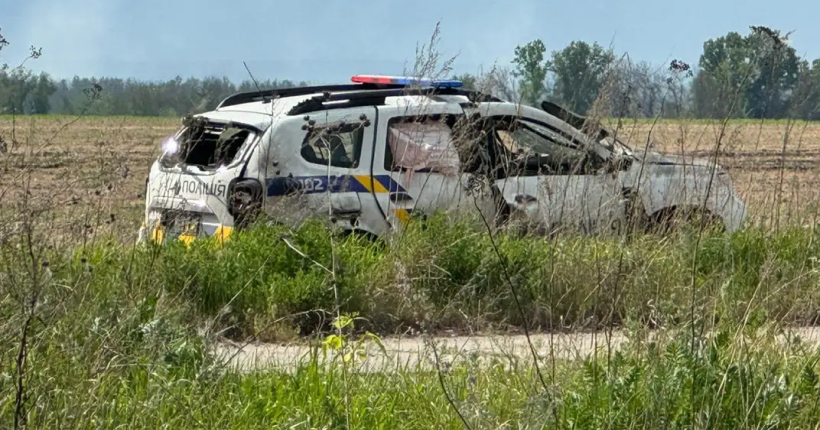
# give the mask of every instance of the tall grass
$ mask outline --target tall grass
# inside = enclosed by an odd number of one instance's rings
[[[668,343],[631,348],[608,362],[591,360],[563,363],[553,391],[546,393],[535,390],[532,369],[509,372],[495,366],[480,370],[469,364],[450,369],[444,377],[454,402],[472,428],[796,428],[810,428],[818,424],[816,354],[779,353],[771,346],[753,349],[731,346],[727,336],[720,336],[691,354],[686,339],[672,339]],[[49,361],[34,378],[38,403],[30,422],[38,428],[226,428],[340,428],[345,421],[344,392],[349,393],[351,428],[463,428],[438,386],[434,374],[407,371],[351,376],[347,389],[341,384],[339,368],[325,370],[311,362],[290,374],[272,372],[247,374],[207,372],[208,366],[192,366],[188,372],[176,371],[171,364],[111,366],[91,377],[87,369],[67,360]]]
[[[814,324],[820,304],[817,231],[797,227],[775,233],[749,228],[731,236],[710,232],[697,244],[694,231],[684,230],[669,236],[646,235],[629,238],[599,238],[564,236],[552,239],[508,234],[494,237],[501,257],[479,225],[433,217],[425,223],[412,223],[399,240],[378,243],[356,236],[336,237],[337,276],[340,312],[361,314],[364,328],[384,335],[414,329],[488,330],[521,327],[522,317],[513,302],[502,265],[506,265],[530,324],[540,329],[599,329],[632,321],[657,326],[679,325],[693,311],[691,300],[693,277],[696,288],[694,313],[704,318],[747,324],[777,321],[789,324]],[[148,246],[118,252],[103,245],[86,248],[83,254],[56,254],[50,265],[53,273],[95,289],[133,289],[134,284],[181,299],[190,306],[189,317],[196,321],[215,319],[230,337],[274,340],[295,330],[304,335],[326,329],[337,309],[330,278],[323,269],[295,251],[292,246],[327,268],[331,266],[331,231],[316,221],[295,232],[264,225],[238,234],[221,246],[210,240],[195,241],[189,249],[181,241],[162,248]],[[82,277],[83,270],[93,270],[93,276]]]
[[[214,336],[196,332],[221,314],[220,325],[235,324],[244,335],[281,316],[333,306],[325,276],[281,241],[282,229],[263,226],[236,236],[222,247],[208,240],[185,246],[120,249],[102,244],[81,250],[51,249],[42,256],[49,264],[27,265],[23,253],[5,253],[4,267],[13,267],[4,277],[1,418],[10,424],[15,410],[14,378],[21,313],[15,307],[13,285],[40,280],[41,294],[30,329],[25,391],[25,421],[33,428],[345,428],[464,428],[455,407],[471,428],[813,428],[820,422],[818,360],[820,353],[793,339],[777,340],[777,321],[808,319],[814,313],[814,234],[802,229],[770,236],[754,231],[705,238],[696,263],[699,311],[722,318],[713,331],[692,338],[685,318],[676,326],[673,318],[686,312],[687,277],[694,257],[691,234],[665,239],[643,237],[628,241],[564,238],[549,243],[537,238],[498,237],[500,251],[512,269],[533,320],[580,324],[592,317],[597,324],[627,321],[629,342],[611,355],[603,351],[582,360],[557,360],[545,392],[537,382],[533,367],[479,355],[464,363],[443,367],[442,381],[451,399],[446,398],[435,372],[404,367],[373,374],[352,373],[343,379],[341,365],[320,366],[318,348],[313,359],[290,372],[236,372],[207,353]],[[477,235],[471,225],[431,219],[426,226],[408,230],[398,246],[375,245],[354,236],[338,242],[343,310],[361,312],[372,324],[386,330],[422,318],[456,325],[469,323],[454,316],[457,302],[469,317],[512,324],[516,321],[485,235]],[[291,244],[321,263],[329,259],[327,230],[312,223],[291,236]],[[392,289],[398,261],[404,261],[413,294]],[[635,321],[651,317],[673,326],[650,338]],[[745,319],[757,322],[753,331],[740,326]]]
[[[793,339],[777,340],[779,326],[812,323],[818,310],[815,231],[797,228],[776,233],[748,228],[731,236],[707,233],[696,248],[695,233],[685,229],[673,235],[620,238],[495,236],[498,255],[479,224],[436,217],[412,223],[402,236],[381,244],[356,236],[338,237],[330,248],[331,231],[315,221],[294,232],[264,224],[238,234],[223,244],[208,240],[164,246],[120,247],[104,238],[86,247],[44,247],[40,255],[20,252],[35,244],[23,235],[4,243],[2,258],[2,419],[9,424],[17,409],[17,383],[23,381],[23,412],[31,428],[322,428],[351,426],[358,428],[462,428],[455,406],[473,428],[624,428],[761,428],[809,428],[818,421],[818,353]],[[398,368],[375,374],[348,374],[343,380],[340,364],[320,365],[317,358],[289,372],[239,373],[208,352],[219,336],[273,340],[328,330],[335,311],[363,316],[356,326],[386,335],[412,328],[434,331],[516,328],[522,323],[500,269],[499,253],[510,271],[529,323],[553,330],[624,326],[630,342],[613,352],[602,351],[583,360],[551,360],[547,392],[539,385],[533,366],[480,355],[464,363],[442,366],[442,380],[453,403],[445,396],[436,373],[422,368]],[[339,310],[326,272],[293,249],[328,267],[336,249]],[[20,329],[28,322],[25,375],[19,382]],[[37,292],[36,304],[27,308],[29,292]],[[693,274],[696,286],[694,309],[690,301]],[[699,330],[689,330],[692,311]],[[645,328],[661,329],[649,337]]]

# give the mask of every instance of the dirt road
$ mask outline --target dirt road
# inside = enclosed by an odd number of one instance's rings
[[[435,369],[435,354],[439,355],[439,362],[446,366],[461,362],[470,362],[478,365],[496,362],[507,367],[532,364],[532,354],[525,335],[511,335],[510,336],[440,337],[429,338],[421,337],[387,338],[382,340],[384,352],[372,341],[366,344],[367,359],[358,361],[353,367],[356,372],[381,372],[402,369],[410,371]],[[231,366],[241,371],[260,370],[291,370],[311,359],[311,355],[316,351],[320,363],[328,364],[333,357],[330,352],[323,358],[321,348],[316,349],[303,345],[252,344],[242,345],[222,343],[217,349],[217,354],[228,359]],[[610,334],[606,333],[538,334],[531,336],[532,345],[543,362],[552,358],[565,360],[582,359],[597,351],[599,356],[603,356],[623,345],[627,339],[623,331],[615,331]],[[813,346],[820,344],[820,326],[792,329],[791,335],[798,335],[805,342]],[[777,339],[784,341],[787,335],[779,334]]]

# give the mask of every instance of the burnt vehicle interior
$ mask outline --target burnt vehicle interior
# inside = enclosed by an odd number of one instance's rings
[[[161,159],[166,168],[180,163],[189,166],[195,166],[205,170],[213,170],[221,166],[228,165],[233,161],[241,147],[256,130],[248,125],[195,118],[186,120],[183,124],[183,130],[175,140],[175,147],[165,153]]]
[[[592,137],[610,151],[623,156],[628,156],[619,162],[626,162],[632,153],[631,148],[625,143],[613,132],[600,124],[591,121],[586,117],[571,111],[549,101],[543,101],[541,105],[542,110],[566,122],[573,127]]]
[[[548,129],[537,124],[519,120],[506,120],[498,122],[494,128],[493,136],[495,143],[492,147],[498,151],[500,164],[504,167],[508,176],[555,175],[590,174],[597,170],[595,160],[594,155],[579,148],[566,141]]]
[[[562,176],[595,174],[606,167],[606,161],[596,154],[583,148],[580,142],[550,127],[530,121],[512,117],[506,117],[484,122],[487,150],[493,171],[491,176],[499,179],[512,176],[558,175]]]
[[[402,122],[415,122],[421,124],[432,122],[445,124],[450,131],[450,136],[458,152],[459,164],[463,172],[485,175],[498,179],[513,176],[559,175],[563,176],[596,174],[604,170],[611,170],[609,163],[594,152],[583,147],[581,142],[553,127],[515,117],[482,118],[478,116],[468,117],[464,115],[424,115],[403,118]],[[394,171],[405,170],[394,161],[392,151],[388,145],[386,153],[385,168]],[[418,173],[430,169],[417,169]]]

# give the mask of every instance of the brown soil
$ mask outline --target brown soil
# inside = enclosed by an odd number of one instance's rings
[[[29,196],[29,204],[59,208],[58,213],[69,214],[62,226],[79,230],[114,226],[118,234],[133,234],[139,222],[145,178],[163,137],[172,133],[179,125],[179,118],[104,117],[77,118],[58,116],[5,118],[0,120],[0,191],[0,201],[4,209],[11,208]],[[619,133],[634,147],[645,148],[650,137],[649,149],[701,157],[714,157],[719,142],[718,161],[729,170],[741,195],[747,202],[755,219],[768,222],[775,219],[777,201],[781,202],[778,223],[805,223],[813,219],[815,202],[820,194],[820,123],[746,122],[730,122],[724,129],[720,122],[683,122],[647,122],[625,124]]]

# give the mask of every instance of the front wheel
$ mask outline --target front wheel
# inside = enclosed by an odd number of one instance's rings
[[[662,209],[656,212],[650,217],[647,229],[649,233],[665,235],[678,231],[688,230],[710,232],[722,233],[726,231],[725,225],[722,219],[715,214],[703,208],[683,208],[671,207],[673,208]]]
[[[255,180],[241,180],[236,183],[231,185],[228,202],[229,206],[229,213],[233,216],[235,228],[239,230],[247,228],[258,220],[263,213],[263,192],[261,184]]]

